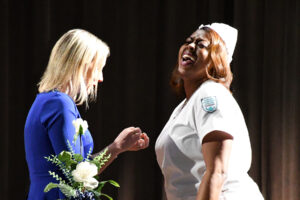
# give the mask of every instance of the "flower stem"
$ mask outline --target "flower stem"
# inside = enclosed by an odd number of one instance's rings
[[[80,155],[84,156],[82,154],[83,149],[82,144],[82,136],[80,134]]]

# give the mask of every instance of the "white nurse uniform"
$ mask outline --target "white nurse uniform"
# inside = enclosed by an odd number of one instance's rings
[[[157,140],[155,145],[157,160],[164,176],[165,184],[165,189],[168,200],[195,200],[200,183],[206,169],[201,149],[203,138],[209,133],[215,130],[223,131],[233,136],[233,144],[229,162],[228,175],[221,193],[220,200],[262,200],[263,198],[256,184],[247,173],[251,164],[251,147],[247,128],[241,111],[236,101],[228,90],[221,84],[208,80],[201,85],[194,93],[187,102],[183,101],[176,107]]]

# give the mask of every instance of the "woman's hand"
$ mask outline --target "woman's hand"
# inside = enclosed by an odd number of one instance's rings
[[[118,150],[118,154],[127,151],[137,151],[148,147],[149,143],[149,139],[147,135],[144,132],[143,134],[140,128],[130,127],[125,129],[118,135],[119,136],[115,139],[114,144],[115,148]]]
[[[149,138],[146,133],[142,133],[141,132],[140,137],[136,143],[130,148],[127,150],[132,151],[139,151],[139,150],[147,148],[149,144]]]
[[[136,151],[147,148],[149,144],[149,140],[148,136],[144,133],[142,133],[141,128],[130,127],[125,129],[117,136],[118,137],[114,140],[115,141],[108,146],[107,147],[107,155],[110,155],[110,158],[100,170],[98,173],[100,174],[106,167],[110,165],[115,158],[121,153],[127,151]],[[99,153],[92,155],[92,158],[98,155],[103,151],[99,152]]]

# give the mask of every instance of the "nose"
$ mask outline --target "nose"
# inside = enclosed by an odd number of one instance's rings
[[[99,75],[98,83],[99,81],[100,83],[104,81],[102,70]]]
[[[189,48],[194,50],[196,46],[195,42],[191,42],[188,46]]]

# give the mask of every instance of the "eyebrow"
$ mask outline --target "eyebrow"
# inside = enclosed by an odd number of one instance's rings
[[[198,38],[197,41],[197,42],[206,41],[206,40],[202,38]],[[195,39],[195,37],[192,37],[190,36],[186,39]]]

